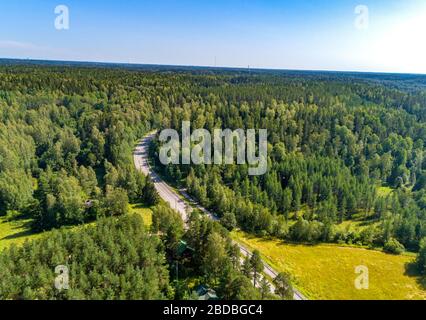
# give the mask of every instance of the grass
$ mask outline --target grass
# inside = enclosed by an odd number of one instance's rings
[[[12,244],[21,245],[27,240],[32,240],[41,237],[42,233],[36,234],[32,232],[30,228],[30,224],[31,220],[27,219],[21,219],[9,221],[4,217],[0,217],[0,252],[4,249],[8,247]]]
[[[337,226],[337,230],[341,231],[345,231],[360,232],[364,230],[369,227],[376,227],[380,225],[380,221],[376,220],[365,220],[353,219],[351,220],[346,220],[341,223],[342,224],[335,225]]]
[[[329,300],[402,300],[409,299],[426,300],[426,290],[420,283],[420,279],[413,271],[412,263],[415,258],[411,255],[404,255],[398,256],[386,254],[380,251],[376,251],[359,248],[343,247],[336,245],[302,245],[288,244],[276,239],[267,239],[251,236],[239,231],[234,231],[231,235],[234,239],[253,250],[258,249],[265,260],[277,271],[288,271],[294,278],[295,286],[310,299]],[[354,283],[356,277],[355,268],[362,265],[369,268],[369,290],[356,290]]]
[[[138,214],[142,217],[144,224],[147,228],[150,228],[152,224],[152,212],[151,208],[148,207],[141,204],[131,204],[133,205],[129,205],[129,213],[133,213]]]

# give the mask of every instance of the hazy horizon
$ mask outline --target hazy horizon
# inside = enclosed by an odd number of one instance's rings
[[[176,68],[192,68],[225,70],[227,69],[231,70],[252,71],[276,71],[303,72],[326,73],[344,73],[366,74],[403,75],[426,76],[426,73],[403,72],[369,71],[347,70],[319,69],[307,69],[275,68],[253,67],[249,66],[245,67],[239,66],[221,66],[199,65],[194,65],[151,63],[134,63],[122,62],[100,61],[76,60],[66,60],[44,59],[21,58],[7,57],[0,57],[0,61],[18,61],[23,63],[27,62],[31,62],[35,64],[38,62],[65,64],[69,63],[73,64],[96,65],[96,64],[118,66],[148,66],[167,68],[167,67]]]

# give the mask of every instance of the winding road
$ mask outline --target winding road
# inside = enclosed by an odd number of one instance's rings
[[[154,184],[157,191],[162,199],[168,203],[169,203],[170,207],[179,212],[187,228],[188,213],[192,211],[194,207],[207,215],[211,220],[219,220],[217,216],[202,206],[193,199],[183,190],[176,190],[171,187],[165,182],[162,179],[151,167],[148,160],[149,158],[149,147],[151,142],[154,138],[156,133],[154,132],[144,137],[137,146],[134,152],[134,161],[136,168],[146,175],[150,177]],[[279,274],[263,260],[264,268],[264,273],[273,279]],[[251,252],[247,248],[236,242],[240,249],[241,253],[244,257],[251,256]],[[294,289],[294,300],[308,300],[300,292]],[[191,204],[189,205],[181,198],[184,198]],[[271,284],[271,288],[273,291],[273,287]]]

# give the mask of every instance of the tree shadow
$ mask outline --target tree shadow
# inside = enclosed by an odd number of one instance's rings
[[[1,240],[8,240],[17,239],[23,237],[30,236],[36,234],[31,230],[26,230],[24,231],[18,232],[14,234],[9,235],[0,239]]]
[[[12,230],[21,230],[17,232],[6,236],[0,239],[1,240],[7,240],[16,239],[36,234],[37,233],[32,230],[32,221],[26,221],[22,223],[19,223],[20,221],[28,219],[26,217],[20,216],[15,218],[11,221],[5,221],[2,223],[13,223],[10,228]]]
[[[150,209],[151,207],[142,203],[136,203],[138,204],[133,204],[133,207],[136,209]]]
[[[271,241],[275,241],[277,246],[291,246],[296,247],[300,246],[307,247],[316,247],[322,244],[319,242],[300,242],[285,240],[272,236],[268,236],[245,233],[245,237],[249,240],[255,240],[261,243],[268,243]]]
[[[368,219],[362,220],[358,220],[359,222],[359,226],[368,226],[373,225],[373,224],[378,222],[380,220],[377,218],[370,218]]]

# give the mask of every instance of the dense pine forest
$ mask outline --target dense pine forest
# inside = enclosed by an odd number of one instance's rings
[[[214,84],[204,83],[198,90],[197,102],[187,102],[170,109],[170,116],[163,119],[164,125],[179,129],[182,120],[190,120],[193,128],[205,128],[211,131],[215,128],[267,128],[269,141],[268,174],[258,177],[249,177],[245,166],[170,166],[162,168],[165,175],[187,187],[189,192],[204,205],[220,215],[225,225],[232,228],[237,226],[251,233],[272,235],[293,241],[316,242],[340,242],[373,246],[384,246],[390,253],[406,249],[418,252],[421,239],[425,237],[426,181],[425,141],[426,137],[426,92],[415,85],[407,92],[402,75],[400,81],[387,82],[360,76],[297,74],[289,75],[264,75],[209,77]],[[335,226],[354,219],[361,220],[368,227],[357,233],[338,230]],[[420,76],[418,86],[423,82]]]
[[[267,282],[258,278],[259,263],[256,256],[241,267],[239,252],[227,233],[237,227],[251,234],[277,237],[286,241],[308,243],[330,242],[375,247],[395,254],[407,250],[417,253],[418,269],[426,274],[426,77],[411,75],[387,75],[218,69],[79,65],[13,62],[0,63],[0,214],[12,220],[24,217],[31,219],[34,232],[60,229],[39,240],[5,250],[0,256],[0,298],[55,299],[193,299],[187,284],[195,278],[216,290],[222,299],[249,299],[272,298]],[[268,173],[262,176],[249,176],[245,165],[156,165],[161,174],[178,186],[186,188],[193,197],[220,217],[220,223],[209,221],[195,211],[186,230],[179,215],[160,201],[151,182],[135,169],[132,156],[136,142],[150,131],[168,128],[180,129],[182,121],[191,121],[192,128],[268,129]],[[69,264],[73,272],[70,276],[72,290],[61,292],[53,290],[49,281],[57,264]],[[145,227],[141,220],[128,214],[128,203],[140,203],[154,207],[152,228]],[[175,251],[183,241],[196,253],[182,259]],[[363,227],[354,232],[340,226],[355,222]],[[150,150],[155,162],[160,144],[156,141]],[[288,298],[292,287],[285,283],[281,298]],[[96,224],[71,230],[63,227],[79,226],[91,222]]]

